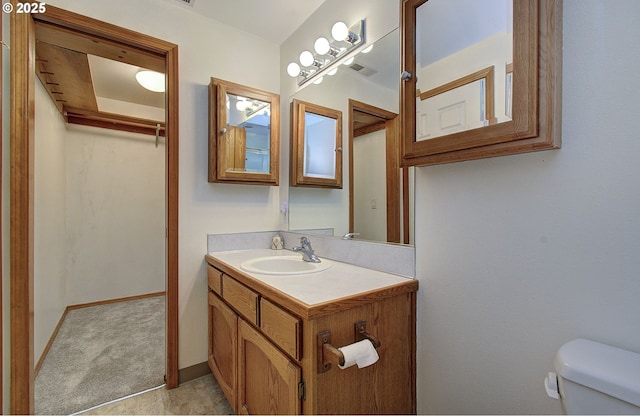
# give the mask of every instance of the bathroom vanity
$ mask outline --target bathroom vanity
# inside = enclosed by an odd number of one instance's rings
[[[415,374],[415,329],[417,280],[324,259],[323,270],[260,273],[246,266],[253,259],[281,256],[289,259],[296,254],[286,250],[253,249],[210,253],[206,255],[208,283],[208,364],[235,412],[246,414],[408,414],[416,412]],[[368,338],[377,348],[379,360],[372,365],[362,368],[355,365],[344,369],[338,367],[340,356],[336,349]]]

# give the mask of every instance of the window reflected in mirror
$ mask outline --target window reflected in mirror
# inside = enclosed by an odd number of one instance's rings
[[[292,122],[291,159],[291,186],[342,188],[342,112],[337,110],[293,99],[291,113]]]
[[[209,159],[209,182],[226,182],[252,184],[278,185],[279,125],[279,95],[213,78],[210,85]]]

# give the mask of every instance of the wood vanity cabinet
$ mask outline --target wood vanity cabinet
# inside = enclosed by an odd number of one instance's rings
[[[210,292],[208,295],[209,318],[208,351],[208,363],[223,392],[231,404],[235,403],[236,385],[236,380],[238,325],[238,315],[217,296]]]
[[[207,255],[207,267],[209,287],[209,365],[236,414],[408,414],[416,412],[415,374],[415,308],[417,281],[409,279],[399,284],[317,305],[308,305]],[[335,365],[323,371],[322,343],[318,334],[328,331],[330,344],[337,348],[355,342],[355,324],[366,320],[366,331],[377,338],[381,344],[377,351],[380,358],[374,365],[360,369],[355,366],[342,370]]]

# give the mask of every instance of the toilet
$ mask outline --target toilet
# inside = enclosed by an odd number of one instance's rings
[[[561,400],[563,408],[566,414],[640,414],[640,354],[585,339],[576,339],[561,346],[556,355],[554,366],[557,373],[550,373],[545,380],[545,387],[549,396]]]

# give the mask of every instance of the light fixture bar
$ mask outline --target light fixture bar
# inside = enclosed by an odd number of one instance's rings
[[[303,69],[295,62],[290,63],[287,70],[290,76],[297,77],[297,85],[301,86],[323,75],[339,65],[346,57],[365,44],[366,40],[365,35],[365,20],[360,20],[350,27],[346,31],[336,31],[339,35],[337,40],[332,35],[330,43],[326,38],[319,38],[314,45],[313,62],[307,65],[311,60],[306,60],[302,63]],[[343,25],[338,22],[334,27]],[[291,66],[298,70],[290,70]],[[329,43],[328,50],[326,43]],[[340,38],[344,35],[344,39]]]

